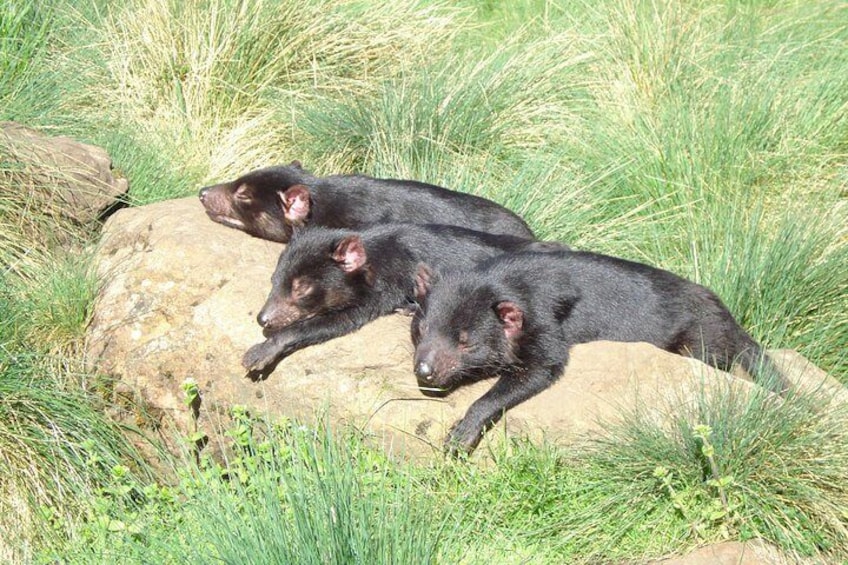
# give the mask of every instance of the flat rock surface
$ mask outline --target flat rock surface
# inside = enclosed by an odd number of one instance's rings
[[[352,424],[409,453],[428,456],[438,449],[447,430],[493,382],[480,382],[442,399],[425,398],[417,389],[412,369],[409,317],[399,314],[383,317],[353,334],[298,351],[281,362],[267,380],[253,383],[239,364],[245,349],[263,339],[255,318],[270,289],[270,278],[283,245],[260,240],[209,221],[197,199],[192,197],[118,211],[106,223],[96,262],[102,285],[87,337],[87,358],[91,367],[115,378],[115,410],[144,410],[139,423],[174,424],[184,432],[192,423],[180,385],[188,377],[195,379],[201,389],[200,427],[212,436],[225,423],[230,406],[245,405],[252,413],[310,419],[323,414],[332,422]],[[596,434],[602,421],[611,421],[638,404],[661,419],[685,406],[702,390],[732,387],[747,390],[753,386],[748,380],[712,369],[697,361],[665,352],[647,344],[596,342],[575,347],[567,372],[552,388],[510,411],[494,435],[519,434],[566,444]],[[795,352],[771,352],[791,380],[809,386],[825,386],[845,398],[845,389]]]

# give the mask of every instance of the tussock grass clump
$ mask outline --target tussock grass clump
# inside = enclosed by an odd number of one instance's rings
[[[237,408],[233,425],[226,433],[234,440],[229,458],[221,464],[206,458],[181,465],[179,483],[174,487],[125,481],[125,488],[140,494],[135,505],[125,500],[105,501],[104,511],[127,526],[122,532],[101,521],[92,523],[87,540],[61,549],[77,563],[98,563],[130,558],[147,561],[254,563],[258,561],[273,563],[433,563],[445,555],[442,546],[448,513],[414,491],[410,478],[380,452],[365,446],[361,439],[343,434],[331,434],[326,425],[312,428],[285,422],[274,424],[252,418]]]
[[[302,145],[304,154],[322,163],[331,157],[343,169],[368,170],[376,173],[415,178],[424,173],[470,167],[480,171],[485,163],[494,160],[516,161],[517,157],[569,134],[573,118],[565,102],[579,94],[585,80],[581,73],[587,61],[586,54],[577,49],[574,40],[566,34],[540,38],[529,30],[525,30],[499,45],[497,49],[478,48],[450,54],[421,68],[410,69],[381,85],[378,92],[363,91],[354,97],[330,99],[310,109],[297,126],[308,135]]]
[[[459,537],[482,562],[509,557],[507,563],[523,563],[529,560],[544,563],[596,563],[659,556],[683,547],[690,535],[690,525],[673,512],[673,503],[661,501],[662,495],[653,493],[654,484],[644,488],[634,485],[634,479],[611,471],[591,452],[581,449],[562,450],[549,445],[537,446],[517,439],[503,450],[491,453],[494,466],[458,466],[454,464],[435,466],[429,487],[437,498],[450,503],[461,517]]]
[[[685,553],[687,548],[721,540],[763,538],[789,555],[831,559],[835,562],[848,556],[848,470],[848,406],[828,404],[829,398],[810,392],[783,400],[759,389],[747,393],[713,387],[711,394],[670,402],[662,418],[638,407],[625,409],[620,419],[606,425],[606,432],[591,442],[564,450],[516,441],[493,453],[494,467],[445,465],[434,467],[429,485],[435,497],[451,502],[462,519],[458,531],[484,560],[511,554],[517,564],[530,557],[541,562],[595,563],[655,558],[672,553]]]
[[[813,360],[848,385],[848,366],[844,348],[848,341],[848,278],[844,275],[848,260],[848,209],[839,206],[817,213],[799,205],[790,213],[768,219],[761,205],[745,206],[731,205],[727,211],[717,210],[691,219],[689,239],[692,243],[684,262],[691,267],[680,271],[715,290],[724,300],[741,324],[760,341],[768,346],[784,346],[788,344]]]
[[[56,383],[67,379],[48,365],[41,363],[38,357],[10,350],[5,331],[0,341],[0,475],[3,479],[0,483],[0,560],[7,562],[29,562],[38,548],[76,535],[81,518],[90,511],[90,503],[103,485],[108,483],[112,468],[120,463],[135,460],[125,438],[84,393],[75,387],[62,387]]]
[[[251,562],[256,554],[281,563],[373,563],[436,562],[444,520],[432,505],[416,498],[405,479],[377,454],[367,449],[355,449],[356,443],[334,440],[325,429],[316,434],[297,432],[283,448],[283,457],[269,460],[271,464],[254,469],[247,484],[233,484],[229,496],[221,496],[210,503],[206,498],[193,508],[202,530],[195,545],[211,542],[217,558],[229,562]]]
[[[88,66],[90,95],[123,120],[138,124],[147,136],[166,144],[183,162],[202,165],[213,178],[235,177],[249,169],[274,162],[288,162],[295,135],[293,120],[318,93],[358,96],[396,73],[400,66],[448,47],[461,11],[436,4],[426,6],[410,1],[368,5],[360,2],[327,2],[308,0],[286,2],[219,0],[203,3],[182,3],[163,0],[139,0],[120,7],[111,5],[106,11],[84,14],[83,23],[96,43],[104,65]]]
[[[604,480],[621,484],[633,508],[651,506],[656,511],[675,513],[690,525],[692,540],[730,537],[762,537],[789,552],[810,556],[820,552],[844,559],[848,553],[848,487],[848,412],[845,405],[829,404],[829,398],[815,394],[801,394],[783,400],[759,391],[746,395],[727,393],[694,402],[675,404],[676,422],[668,428],[657,423],[647,414],[634,411],[619,425],[615,426],[590,456]]]
[[[44,3],[31,0],[8,0],[0,11],[0,100],[4,107],[15,102],[15,98],[24,96],[31,100],[27,92],[39,64],[43,62],[51,30],[52,18],[52,9]],[[0,119],[4,119],[5,110],[0,110]]]
[[[79,356],[81,347],[98,288],[98,281],[90,267],[91,259],[83,253],[70,253],[55,255],[52,261],[45,261],[29,267],[24,274],[4,277],[7,288],[2,292],[10,298],[5,313],[13,321],[16,334],[15,340],[30,351],[42,353],[58,359],[68,357],[67,363]]]

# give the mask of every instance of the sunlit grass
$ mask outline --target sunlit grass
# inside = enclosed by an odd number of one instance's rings
[[[540,38],[528,29],[499,45],[497,49],[469,49],[461,53],[452,53],[419,69],[408,69],[399,76],[381,84],[378,92],[363,91],[352,97],[329,99],[309,111],[298,125],[309,135],[302,144],[307,156],[319,162],[329,157],[343,158],[342,167],[355,170],[374,170],[376,174],[417,177],[438,162],[441,170],[472,165],[479,159],[507,161],[511,164],[570,133],[573,120],[568,102],[585,89],[585,66],[590,57],[580,49],[573,37],[555,35]]]
[[[187,457],[180,465],[180,480],[173,486],[140,483],[132,477],[116,482],[128,492],[136,492],[136,504],[129,499],[102,500],[105,512],[126,526],[120,530],[103,521],[91,523],[87,538],[56,548],[75,563],[102,563],[128,559],[134,562],[154,561],[252,563],[339,563],[376,564],[453,562],[461,550],[456,546],[443,548],[444,541],[457,527],[448,509],[439,507],[413,484],[414,477],[406,473],[402,467],[341,429],[332,434],[327,426],[309,427],[241,418],[240,425],[226,432],[235,439],[223,466],[205,457],[199,465]]]
[[[461,11],[437,4],[427,8],[411,1],[369,5],[349,1],[331,3],[303,0],[289,2],[218,0],[207,3],[175,3],[162,0],[143,0],[118,7],[80,12],[78,24],[86,29],[88,41],[97,41],[98,64],[83,68],[92,87],[87,96],[110,108],[110,113],[137,125],[143,136],[166,149],[189,167],[202,170],[210,178],[235,177],[249,169],[275,162],[289,162],[298,133],[293,120],[322,93],[356,97],[373,90],[380,81],[397,73],[400,66],[446,48],[461,18]],[[164,187],[142,200],[158,199],[175,193]],[[83,65],[69,54],[68,64]]]
[[[635,410],[620,424],[614,426],[591,457],[600,464],[607,478],[633,489],[630,507],[643,506],[650,500],[687,521],[692,529],[687,535],[694,541],[703,536],[761,537],[793,554],[813,555],[822,550],[848,556],[848,518],[843,511],[848,500],[844,476],[848,454],[848,414],[844,404],[830,404],[827,395],[805,394],[781,400],[757,389],[750,395],[727,392],[689,402],[676,402],[674,423],[667,427],[657,423],[648,413]],[[704,438],[698,426],[708,427],[708,436]],[[668,471],[661,478],[658,466]]]
[[[32,101],[32,81],[38,70],[38,66],[44,62],[53,20],[50,7],[43,3],[30,0],[7,0],[0,11],[0,102],[5,106],[19,103],[19,98],[27,98],[27,102]],[[1,120],[6,111],[0,111]]]
[[[524,216],[539,236],[660,266],[712,287],[751,333],[769,347],[794,347],[843,382],[848,382],[848,256],[845,160],[848,94],[848,10],[838,1],[704,4],[643,0],[555,3],[543,0],[435,2],[214,1],[201,3],[140,0],[124,3],[13,0],[0,11],[0,115],[104,145],[129,183],[131,205],[195,193],[201,182],[233,178],[254,167],[297,160],[320,174],[352,172],[423,180],[493,198]],[[66,172],[38,168],[0,140],[0,381],[0,462],[4,483],[0,560],[18,560],[71,542],[81,563],[117,555],[137,562],[224,559],[235,563],[270,554],[284,560],[350,558],[403,562],[414,552],[466,562],[592,562],[661,555],[712,539],[762,536],[786,550],[845,558],[846,419],[840,409],[822,409],[801,398],[780,405],[763,398],[703,401],[669,428],[636,414],[592,450],[577,452],[523,445],[496,458],[496,466],[436,464],[430,469],[371,459],[355,441],[300,437],[296,462],[289,453],[246,483],[228,483],[176,461],[199,482],[175,504],[167,493],[134,482],[129,503],[103,489],[137,480],[109,470],[130,452],[86,397],[73,389],[79,349],[96,290],[83,246],[96,238],[96,227],[69,223],[53,197]],[[720,473],[732,477],[733,512],[712,520],[717,490],[707,482],[698,424],[709,425]],[[350,510],[348,530],[331,518],[342,506]],[[415,502],[434,520],[422,526]],[[79,447],[90,436],[99,446]]]
[[[68,254],[31,268],[25,275],[5,278],[11,305],[5,313],[15,321],[17,337],[28,349],[52,356],[78,357],[98,288],[98,281],[89,266],[91,259],[84,254]]]
[[[181,483],[163,498],[160,486],[124,480],[126,487],[145,493],[137,505],[114,499],[101,510],[127,526],[123,529],[108,528],[108,521],[92,525],[84,542],[63,547],[75,562],[86,563],[132,556],[132,560],[224,560],[230,563],[252,563],[258,554],[269,561],[380,563],[412,562],[517,563],[592,563],[654,558],[723,539],[764,539],[792,557],[820,557],[837,561],[848,555],[848,518],[843,511],[848,501],[848,416],[845,405],[828,404],[829,398],[812,392],[783,399],[755,387],[749,391],[712,386],[710,390],[682,400],[671,393],[662,418],[640,406],[626,408],[590,443],[566,449],[518,441],[494,443],[485,463],[435,459],[428,465],[388,459],[359,434],[294,425],[251,427],[235,426],[224,435],[234,439],[226,465],[182,463]]]
[[[106,483],[113,465],[133,461],[133,451],[117,428],[87,396],[74,386],[64,387],[57,383],[73,381],[39,357],[21,352],[3,335],[0,341],[0,473],[4,478],[0,486],[0,560],[7,562],[25,562],[30,560],[42,544],[51,545],[58,539],[73,538],[80,520],[91,512],[90,503],[102,485]]]
[[[606,430],[589,444],[565,450],[517,442],[493,453],[496,466],[483,468],[449,464],[435,468],[429,487],[443,499],[453,501],[467,521],[471,551],[486,560],[511,555],[517,564],[531,556],[540,562],[596,563],[655,558],[712,541],[759,538],[767,540],[792,557],[827,554],[836,562],[848,555],[845,460],[848,455],[848,413],[843,405],[827,405],[828,398],[805,394],[784,401],[761,391],[745,394],[727,389],[715,389],[712,394],[671,400],[660,419],[655,411],[636,406],[624,409],[620,417],[606,423]]]

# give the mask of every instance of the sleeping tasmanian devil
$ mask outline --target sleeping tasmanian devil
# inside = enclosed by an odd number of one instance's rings
[[[560,244],[474,231],[455,226],[406,224],[377,225],[362,231],[316,228],[298,231],[280,257],[272,279],[272,289],[266,302],[256,318],[268,339],[248,349],[242,362],[254,377],[267,375],[283,357],[301,348],[352,332],[368,322],[397,309],[410,307],[414,300],[417,266],[426,261],[436,272],[467,267],[500,253],[527,249],[540,251],[568,249]]]
[[[200,190],[199,197],[208,215],[212,220],[260,238],[285,243],[291,239],[294,228],[306,225],[336,228],[358,229],[374,223],[402,222],[450,224],[487,232],[533,238],[533,234],[525,222],[513,212],[487,199],[416,181],[372,178],[360,175],[339,175],[317,177],[304,170],[298,161],[285,166],[276,166],[254,170],[233,181],[206,187]]]
[[[414,368],[420,389],[427,395],[441,396],[462,385],[493,376],[500,376],[491,389],[472,404],[463,419],[454,425],[447,438],[446,449],[453,454],[473,451],[483,435],[506,411],[550,386],[564,372],[572,345],[598,340],[643,341],[675,353],[693,356],[723,370],[736,361],[761,383],[780,393],[788,389],[790,384],[776,371],[758,344],[739,326],[717,295],[708,289],[666,271],[630,261],[587,252],[559,251],[546,253],[523,252],[498,256],[481,263],[476,269],[446,276],[432,286],[433,276],[424,264],[419,268],[417,296],[422,304],[412,323],[412,338],[415,345]]]

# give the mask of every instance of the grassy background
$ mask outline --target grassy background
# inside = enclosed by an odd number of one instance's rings
[[[135,0],[119,5],[98,0],[7,0],[0,8],[0,117],[104,146],[131,184],[130,202],[136,205],[193,193],[204,183],[235,177],[254,167],[297,159],[319,174],[350,172],[420,179],[493,198],[522,214],[540,236],[659,265],[714,288],[750,333],[770,347],[794,348],[848,384],[848,11],[843,2],[607,0],[601,2],[292,0],[182,2]],[[96,289],[85,248],[93,233],[64,224],[35,197],[49,189],[0,142],[0,468],[2,500],[9,501],[0,519],[0,560],[39,560],[66,553],[78,562],[209,560],[247,562],[297,548],[304,562],[403,562],[410,555],[430,555],[434,561],[599,561],[655,555],[721,537],[763,536],[791,552],[848,557],[845,414],[810,410],[808,398],[775,408],[762,399],[704,403],[672,429],[658,429],[637,413],[593,447],[576,453],[519,444],[495,455],[496,467],[439,463],[425,469],[386,460],[354,438],[277,432],[260,441],[267,454],[248,447],[230,471],[175,460],[171,479],[154,478],[98,404],[96,379],[80,368],[80,346]],[[705,473],[704,443],[713,445],[720,476]],[[252,481],[220,480],[248,466]],[[726,506],[711,482],[726,477]],[[56,240],[76,242],[73,253],[54,246]],[[711,436],[697,436],[697,424],[710,425]]]

